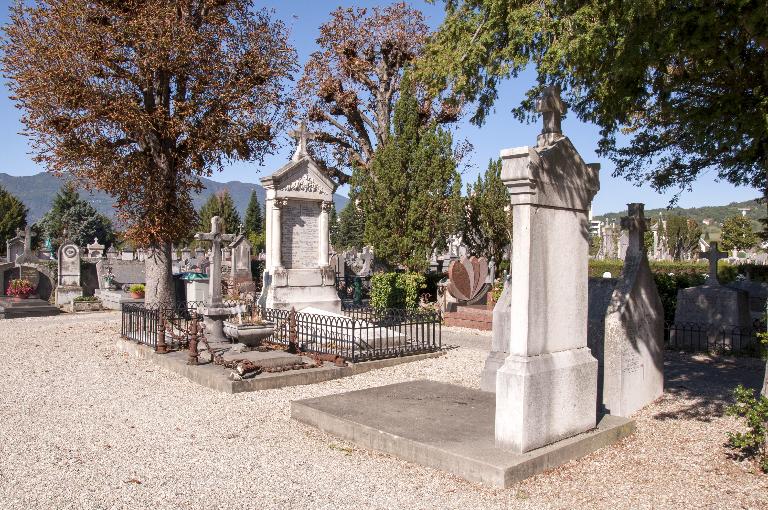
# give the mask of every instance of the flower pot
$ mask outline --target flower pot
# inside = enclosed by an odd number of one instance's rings
[[[225,336],[242,344],[248,347],[258,347],[264,340],[272,335],[274,331],[274,324],[270,323],[266,323],[262,325],[255,325],[239,324],[235,322],[224,321],[223,325],[223,329]]]
[[[131,292],[130,294],[132,299],[144,299],[145,295],[145,292]]]

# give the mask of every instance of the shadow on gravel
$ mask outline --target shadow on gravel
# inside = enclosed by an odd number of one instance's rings
[[[765,361],[751,358],[736,358],[666,352],[665,357],[665,395],[680,396],[692,402],[688,405],[672,412],[661,412],[653,417],[659,420],[690,419],[708,422],[714,417],[723,416],[728,405],[733,402],[732,395],[733,389],[739,384],[759,390],[762,386],[765,367]]]

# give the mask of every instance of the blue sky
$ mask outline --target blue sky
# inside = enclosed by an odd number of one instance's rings
[[[467,139],[475,148],[469,158],[470,164],[462,177],[465,182],[473,182],[479,172],[484,170],[489,159],[498,157],[499,151],[504,148],[535,144],[537,134],[541,128],[538,124],[523,124],[513,118],[510,111],[522,98],[526,89],[533,83],[533,71],[528,71],[516,80],[504,83],[500,88],[500,98],[484,126],[479,128],[464,121],[454,126],[454,139],[459,140]],[[627,202],[644,202],[647,208],[663,207],[667,205],[673,192],[661,196],[646,185],[639,187],[624,180],[611,177],[613,166],[607,159],[597,157],[595,153],[599,136],[597,127],[580,121],[570,114],[563,122],[563,131],[572,141],[587,162],[599,162],[601,166],[601,188],[592,205],[595,214],[625,210]],[[372,1],[316,1],[284,0],[277,2],[265,2],[256,0],[255,6],[271,8],[291,29],[291,39],[298,52],[301,66],[315,48],[315,42],[321,25],[336,6],[361,6],[368,7],[387,3]],[[16,175],[30,175],[45,170],[31,160],[28,141],[21,134],[20,113],[8,98],[7,89],[3,83],[3,92],[0,96],[0,172]],[[678,204],[683,207],[724,204],[755,198],[760,194],[752,188],[736,187],[724,182],[715,182],[714,175],[705,175],[696,184],[693,191],[682,194]],[[267,158],[263,167],[250,163],[235,163],[212,178],[224,182],[232,180],[254,182],[278,168],[289,158],[292,151],[289,141],[284,138],[281,151]],[[422,1],[414,1],[412,5],[423,10],[431,27],[437,27],[442,19],[442,3],[432,5]],[[0,0],[0,22],[6,24],[9,0]],[[343,188],[339,192],[347,194]]]

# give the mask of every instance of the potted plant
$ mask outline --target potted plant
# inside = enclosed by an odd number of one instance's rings
[[[23,279],[15,279],[11,280],[9,286],[7,290],[7,295],[22,299],[27,299],[34,292],[34,288],[29,280]]]
[[[97,311],[101,310],[102,305],[100,300],[94,296],[78,296],[73,299],[71,306],[71,311],[74,312]]]
[[[259,346],[261,342],[272,335],[274,331],[274,324],[262,319],[261,312],[258,307],[253,306],[252,311],[249,317],[244,318],[242,311],[239,311],[237,317],[232,320],[226,320],[223,324],[223,329],[225,336],[240,343],[244,346],[250,348]]]
[[[144,299],[145,295],[145,284],[134,284],[129,287],[130,296],[134,299]]]

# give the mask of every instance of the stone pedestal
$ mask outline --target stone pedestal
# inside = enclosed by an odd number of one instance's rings
[[[481,376],[480,386],[482,391],[492,392],[496,392],[496,374],[499,369],[504,363],[508,355],[509,339],[511,328],[511,297],[512,293],[509,283],[509,278],[506,280],[503,291],[493,310],[491,351],[486,359]]]
[[[587,347],[587,297],[589,229],[588,210],[599,185],[597,165],[586,165],[568,138],[560,134],[560,116],[565,109],[557,91],[550,88],[539,102],[539,110],[544,113],[545,127],[536,147],[522,147],[502,151],[502,179],[509,193],[513,212],[513,237],[510,286],[512,290],[508,356],[497,374],[495,434],[497,445],[521,454],[588,430],[596,425],[597,363]]]
[[[58,285],[55,290],[55,302],[57,306],[62,306],[71,303],[75,298],[83,295],[83,288],[80,286],[70,286]]]

